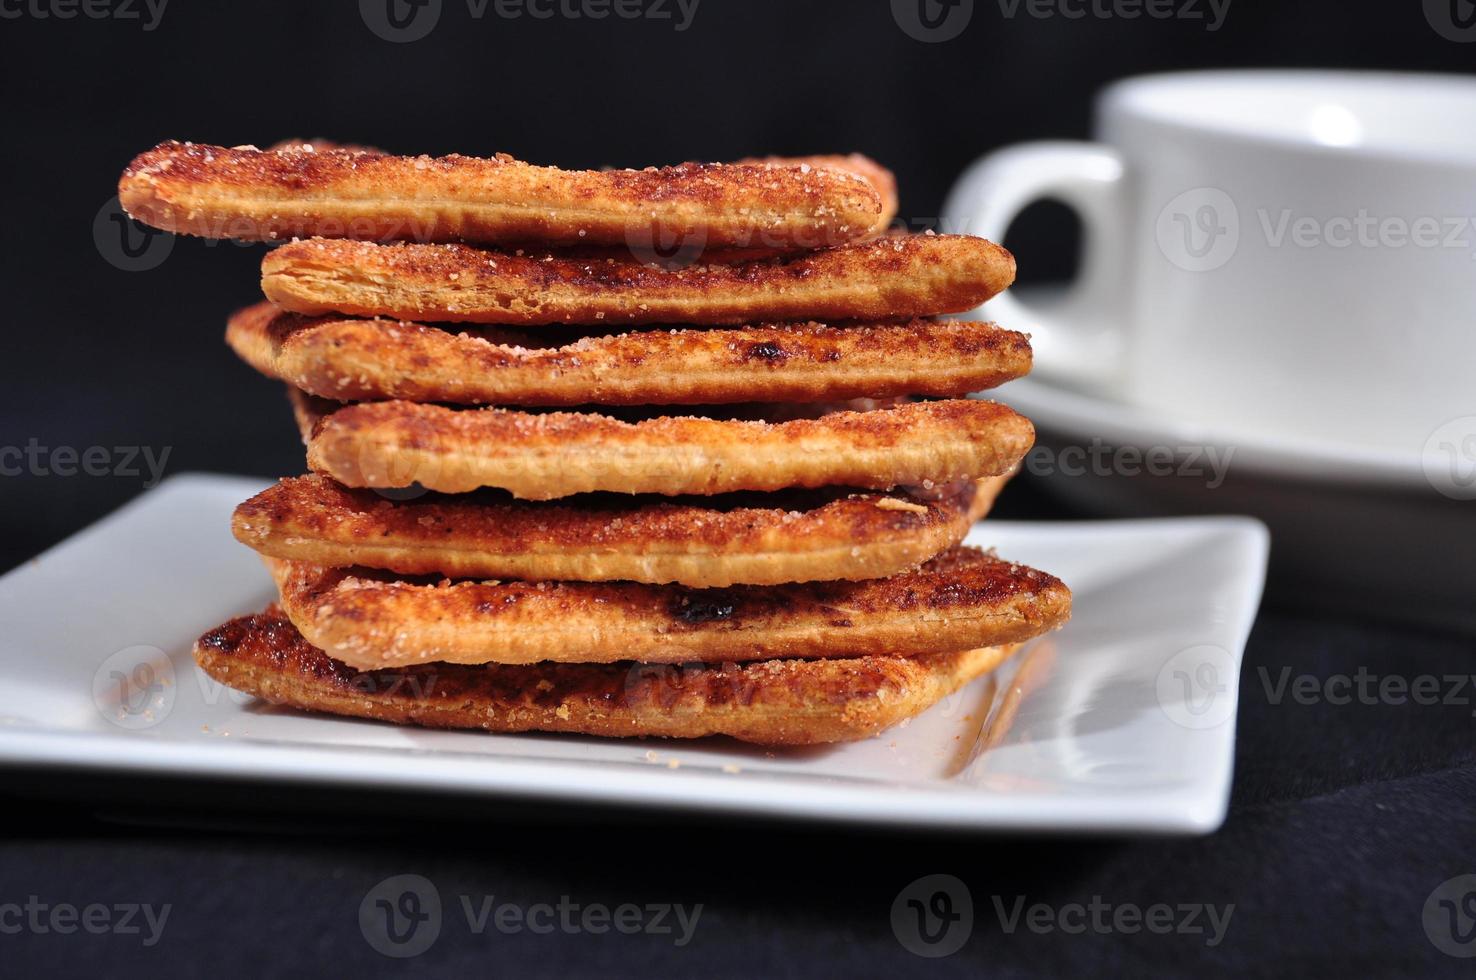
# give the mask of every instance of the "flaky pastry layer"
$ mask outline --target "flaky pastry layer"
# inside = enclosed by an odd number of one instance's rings
[[[879,231],[891,219],[876,188],[878,165],[829,156],[820,166],[800,162],[697,164],[639,170],[575,171],[532,165],[507,157],[395,156],[364,149],[318,148],[309,144],[271,148],[227,147],[169,141],[134,158],[119,180],[119,199],[126,211],[138,220],[164,230],[215,238],[270,241],[309,236],[378,240],[509,242],[660,247],[667,242],[699,247],[821,248],[863,238]]]
[[[434,495],[394,502],[370,490],[351,490],[318,475],[285,479],[237,507],[231,527],[238,540],[264,555],[336,567],[360,566],[411,574],[436,574],[459,578],[640,582],[705,587],[884,577],[911,568],[962,540],[973,522],[984,516],[1007,476],[991,478],[936,494],[816,492],[683,501],[594,495],[552,503],[513,501],[506,494]]]
[[[388,488],[419,487],[452,494],[493,486],[526,500],[544,500],[591,492],[713,495],[737,491],[766,491],[794,487],[844,486],[871,489],[940,485],[1013,472],[1033,443],[1034,431],[1029,421],[1002,403],[961,399],[903,404],[871,411],[838,411],[818,417],[776,422],[667,416],[629,423],[601,414],[578,412],[533,413],[491,408],[459,409],[401,401],[354,403],[316,420],[299,411],[299,421],[313,425],[307,439],[309,468],[351,487]]]
[[[633,583],[418,581],[366,570],[341,569],[271,558],[263,559],[276,580],[284,612],[311,642],[345,663],[364,669],[435,661],[456,663],[611,662],[751,661],[780,657],[826,657],[862,654],[919,655],[1023,641],[1062,624],[1070,613],[1070,591],[1052,576],[972,548],[949,549],[917,569],[883,579],[707,589]]]
[[[809,745],[864,739],[918,714],[977,677],[997,667],[1019,647],[1013,645],[922,657],[869,656],[818,660],[789,659],[726,665],[556,664],[477,666],[434,664],[363,672],[338,662],[310,644],[274,607],[260,614],[235,619],[203,635],[194,646],[195,659],[208,675],[228,686],[273,703],[311,711],[438,728],[462,728],[504,733],[543,731],[614,737],[651,736],[686,738],[721,735],[768,745]]]
[[[944,235],[889,236],[792,257],[725,264],[698,264],[677,268],[626,258],[574,257],[552,253],[493,251],[462,245],[391,244],[325,239],[290,242],[273,250],[263,259],[261,285],[266,297],[289,311],[310,315],[334,313],[402,319],[516,325],[561,324],[683,324],[732,325],[769,321],[880,320],[965,312],[1010,286],[1015,274],[1014,258],[1003,248],[978,237]]]
[[[262,303],[231,316],[225,337],[236,353],[258,370],[317,396],[345,401],[392,399],[441,403],[548,406],[807,401],[903,395],[956,396],[990,388],[1028,373],[1032,351],[1026,336],[987,323],[919,320],[904,323],[834,327],[817,323],[704,329],[649,330],[585,338],[556,347],[504,328],[465,327],[460,333],[405,321],[379,319],[309,318]]]

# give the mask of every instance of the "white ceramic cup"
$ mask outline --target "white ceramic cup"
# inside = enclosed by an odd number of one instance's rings
[[[1007,294],[988,303],[984,315],[1032,334],[1041,374],[1215,428],[1419,453],[1443,426],[1476,415],[1476,79],[1433,75],[1307,71],[1225,71],[1148,76],[1115,83],[1098,98],[1096,142],[1042,142],[1008,147],[977,162],[959,179],[944,210],[944,228],[1001,240],[1019,210],[1042,197],[1060,200],[1080,212],[1085,231],[1080,276],[1062,300],[1043,306]]]

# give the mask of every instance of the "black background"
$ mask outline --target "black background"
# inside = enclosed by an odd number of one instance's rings
[[[220,340],[226,313],[255,299],[259,248],[179,239],[159,268],[133,273],[110,264],[92,229],[128,159],[161,139],[264,144],[286,137],[334,137],[410,152],[506,153],[563,166],[636,165],[770,153],[865,151],[897,171],[907,219],[935,216],[953,177],[977,155],[1013,141],[1088,135],[1091,93],[1113,78],[1150,71],[1225,66],[1318,66],[1470,71],[1476,46],[1449,42],[1429,25],[1419,2],[1233,2],[1218,32],[1201,20],[1001,16],[999,3],[978,1],[971,25],[954,41],[922,44],[899,29],[886,0],[703,0],[686,32],[665,21],[471,18],[463,2],[448,0],[436,31],[414,44],[387,44],[368,30],[356,4],[276,0],[223,4],[172,0],[155,31],[133,19],[0,18],[0,65],[8,140],[0,159],[5,218],[3,446],[167,446],[169,472],[202,469],[276,476],[301,471],[302,457],[279,389],[236,362]],[[1248,678],[1232,818],[1210,841],[1117,843],[988,840],[507,811],[455,801],[388,800],[10,772],[3,792],[16,829],[0,852],[0,902],[37,891],[57,902],[155,898],[178,906],[165,944],[140,953],[113,937],[0,936],[0,960],[107,976],[136,967],[163,973],[356,970],[389,964],[365,948],[351,917],[366,887],[388,874],[417,870],[449,892],[495,892],[511,900],[704,901],[709,910],[692,948],[593,937],[489,941],[447,936],[413,968],[560,975],[656,970],[733,975],[936,971],[941,975],[1242,970],[1427,975],[1470,967],[1434,951],[1418,925],[1423,898],[1446,877],[1476,871],[1476,789],[1469,708],[1273,707]],[[959,875],[983,907],[992,893],[1049,901],[1237,902],[1235,922],[1224,946],[1208,951],[1188,937],[1004,937],[982,928],[963,953],[943,961],[916,960],[896,945],[886,919],[892,898],[907,881],[934,871]],[[1247,669],[1435,673],[1470,669],[1470,638],[1310,617],[1274,597],[1252,640]],[[0,477],[0,568],[20,562],[141,491],[143,477]],[[1025,281],[1069,272],[1074,228],[1059,212],[1041,208],[1011,238]],[[1016,485],[1001,513],[1056,516],[1053,504]]]

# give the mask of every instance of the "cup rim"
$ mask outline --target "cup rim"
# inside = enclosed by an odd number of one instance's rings
[[[1096,102],[1098,118],[1111,114],[1137,119],[1206,137],[1295,151],[1392,161],[1461,165],[1476,164],[1476,142],[1469,147],[1421,145],[1393,146],[1374,143],[1335,145],[1320,142],[1307,135],[1296,135],[1270,129],[1259,131],[1238,127],[1222,121],[1193,117],[1179,111],[1166,111],[1145,105],[1143,96],[1166,88],[1217,82],[1277,81],[1301,86],[1313,82],[1355,84],[1378,82],[1404,89],[1440,89],[1468,94],[1476,105],[1476,78],[1452,73],[1335,69],[1260,68],[1256,69],[1216,69],[1153,73],[1126,77],[1110,83],[1100,91]]]

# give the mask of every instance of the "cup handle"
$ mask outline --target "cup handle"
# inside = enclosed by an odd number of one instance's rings
[[[944,228],[1002,241],[1011,221],[1030,203],[1045,198],[1057,199],[1079,212],[1084,228],[1080,274],[1067,293],[1057,301],[1024,303],[1008,292],[991,299],[981,310],[1004,326],[1031,333],[1036,362],[1042,373],[1099,388],[1113,387],[1121,380],[1128,291],[1126,247],[1130,239],[1125,202],[1124,164],[1118,153],[1102,144],[1046,140],[1005,148],[976,161],[955,184],[944,210]]]

